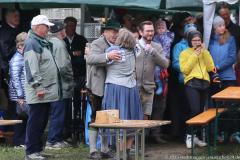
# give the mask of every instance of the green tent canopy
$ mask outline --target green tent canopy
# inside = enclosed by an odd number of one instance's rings
[[[79,7],[80,4],[92,5],[97,6],[104,6],[124,7],[131,8],[129,7],[143,8],[158,9],[160,5],[161,0],[115,0],[0,0],[0,4],[3,8],[5,3],[6,6],[7,4],[18,3],[24,8],[24,6],[26,6],[34,8],[55,8],[68,7],[72,7],[74,8]]]

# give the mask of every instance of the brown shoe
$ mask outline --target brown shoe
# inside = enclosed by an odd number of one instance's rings
[[[154,137],[156,136],[152,137],[153,138],[153,142],[160,144],[166,144],[167,142],[167,141],[163,139],[159,136]]]
[[[114,156],[114,154],[109,151],[109,152],[106,153],[102,152],[100,154],[101,158],[104,159],[113,158]]]
[[[89,159],[100,160],[101,158],[98,152],[94,152],[90,153],[90,154],[88,158]]]

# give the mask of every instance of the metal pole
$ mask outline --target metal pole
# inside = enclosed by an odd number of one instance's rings
[[[237,3],[239,3],[238,7],[239,7],[238,20],[238,25],[240,25],[240,2]]]
[[[109,16],[109,7],[105,7],[104,10],[104,17],[106,21],[107,21],[107,20]]]
[[[116,156],[117,160],[120,160],[120,129],[116,129],[116,149],[117,151]]]
[[[80,21],[80,34],[83,35],[84,35],[84,29],[85,15],[85,5],[83,4],[81,4],[81,13],[80,18],[81,16]]]
[[[135,160],[139,160],[138,155],[139,157],[139,152],[138,139],[139,141],[138,136],[139,138],[138,134],[138,130],[135,130]]]
[[[127,142],[126,129],[123,129],[123,145],[122,143],[123,149],[123,160],[127,160],[127,156],[126,149]]]
[[[144,160],[145,154],[145,128],[142,128],[141,142],[141,160]]]

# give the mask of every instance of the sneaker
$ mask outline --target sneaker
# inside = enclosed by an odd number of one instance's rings
[[[225,136],[224,132],[221,132],[220,135],[218,135],[217,139],[219,143],[223,143],[225,140]]]
[[[102,159],[104,159],[113,158],[114,156],[114,154],[109,151],[110,152],[103,153],[105,152],[101,152],[100,155]]]
[[[40,155],[46,158],[51,158],[55,157],[55,155],[50,153],[46,153],[45,151],[43,151],[39,152]]]
[[[186,142],[186,146],[189,150],[190,149],[195,146],[195,144],[194,142],[192,146],[192,136],[191,135],[187,135],[186,137],[185,144]]]
[[[61,144],[63,147],[64,148],[72,146],[67,142],[65,141],[61,141],[62,142],[58,142],[61,143]]]
[[[61,144],[62,143],[57,142],[54,144],[53,144],[49,142],[47,142],[45,148],[45,149],[54,150],[61,150],[59,149],[63,148]]]
[[[230,140],[231,142],[240,143],[240,133],[238,132],[233,133],[230,137]]]
[[[101,158],[97,151],[95,152],[90,153],[89,157],[87,158],[91,159],[100,160]]]
[[[43,160],[47,159],[38,153],[33,153],[29,155],[26,155],[25,160]]]
[[[25,149],[27,147],[24,145],[18,145],[13,147],[15,148],[13,149]]]
[[[166,144],[167,142],[167,141],[163,139],[159,136],[154,136],[152,137],[154,142],[154,143],[161,144]]]
[[[194,135],[194,140],[193,140],[195,145],[200,146],[198,147],[203,147],[207,146],[207,143],[203,141],[199,140],[199,138],[195,136]]]

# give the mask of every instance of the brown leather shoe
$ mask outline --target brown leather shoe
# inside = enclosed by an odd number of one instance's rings
[[[154,142],[160,144],[166,144],[167,142],[167,141],[163,139],[159,136],[155,136],[157,137],[152,137],[153,141]]]
[[[114,154],[113,153],[109,151],[109,152],[106,153],[102,152],[100,154],[101,158],[104,159],[113,158],[114,156]]]
[[[94,152],[90,153],[90,154],[88,158],[89,159],[100,160],[101,158],[101,157],[98,152]]]

